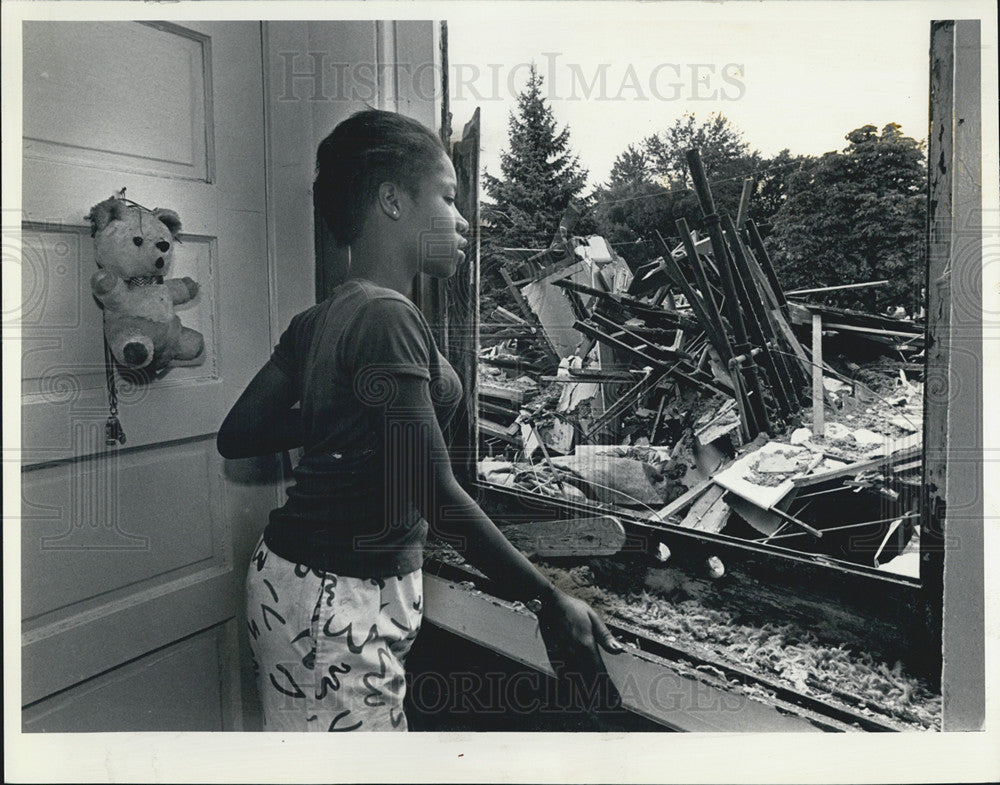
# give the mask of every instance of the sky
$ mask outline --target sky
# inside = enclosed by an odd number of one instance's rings
[[[534,61],[546,79],[545,89],[558,124],[570,126],[572,147],[588,170],[590,186],[605,181],[615,158],[627,145],[666,128],[685,113],[693,112],[699,121],[719,111],[741,131],[752,147],[769,156],[787,148],[793,153],[817,155],[846,146],[846,133],[865,124],[899,123],[906,134],[921,140],[927,136],[929,16],[895,3],[847,3],[835,12],[826,4],[730,3],[696,7],[667,4],[643,5],[639,15],[635,5],[619,3],[588,5],[583,13],[568,7],[555,16],[540,16],[512,2],[503,15],[448,15],[450,98],[456,134],[478,105],[482,113],[482,160],[488,172],[499,175],[499,153],[508,146],[507,118],[527,77],[527,64]],[[749,14],[746,5],[768,13]]]

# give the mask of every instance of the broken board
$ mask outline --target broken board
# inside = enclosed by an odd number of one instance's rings
[[[619,552],[625,544],[626,536],[621,520],[613,516],[605,515],[567,520],[555,520],[506,525],[502,529],[504,536],[521,551],[546,557],[610,556]]]
[[[730,512],[730,507],[724,499],[725,489],[716,484],[711,486],[692,505],[689,511],[679,525],[686,528],[717,533],[726,525]]]
[[[713,476],[713,480],[727,490],[763,509],[769,510],[777,506],[795,487],[794,479],[804,474],[816,458],[809,450],[798,446],[773,441],[765,444],[759,449],[744,455],[723,471]],[[762,460],[776,460],[787,459],[790,465],[794,463],[797,468],[790,468],[786,473],[774,472],[767,473],[769,485],[760,484],[753,479],[765,474],[754,470]],[[816,467],[819,471],[841,467],[844,463],[826,458]]]
[[[553,285],[553,281],[566,277],[585,283],[591,283],[591,275],[587,265],[581,261],[525,285],[520,290],[527,305],[532,311],[559,357],[564,358],[574,353],[583,337],[573,326],[577,317],[565,292],[560,288]]]
[[[672,516],[676,515],[689,506],[699,497],[708,490],[712,484],[711,480],[705,480],[691,488],[679,497],[671,502],[655,513],[655,518],[661,520],[665,520]]]
[[[732,510],[749,525],[762,534],[769,537],[775,534],[785,522],[778,514],[761,508],[750,502],[734,494],[729,494],[727,500]]]

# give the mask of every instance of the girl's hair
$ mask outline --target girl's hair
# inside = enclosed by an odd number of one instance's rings
[[[439,164],[445,147],[435,133],[417,121],[397,113],[372,109],[358,112],[339,124],[319,145],[313,193],[314,206],[326,222],[338,245],[349,245],[357,238],[370,208],[377,200],[379,185],[384,182],[396,182],[412,196],[418,196],[421,180]]]

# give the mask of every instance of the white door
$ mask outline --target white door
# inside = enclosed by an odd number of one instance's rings
[[[22,700],[24,731],[215,730],[243,728],[248,684],[240,603],[246,559],[280,491],[275,461],[223,462],[215,452],[214,435],[227,409],[271,349],[265,218],[265,158],[260,24],[255,22],[173,24],[26,22],[23,31],[23,215],[13,217],[22,228],[23,304],[16,317],[22,341]],[[169,276],[190,276],[201,284],[198,299],[177,309],[183,323],[204,333],[207,357],[201,367],[175,368],[151,384],[121,386],[118,406],[127,441],[121,448],[104,446],[104,425],[108,412],[99,309],[88,286],[95,268],[87,212],[124,186],[128,197],[150,208],[167,207],[178,211],[184,227]]]

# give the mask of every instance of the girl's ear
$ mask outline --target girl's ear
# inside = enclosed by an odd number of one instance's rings
[[[379,185],[378,198],[378,204],[383,213],[393,219],[398,219],[401,213],[400,196],[400,190],[393,182],[385,182]]]

